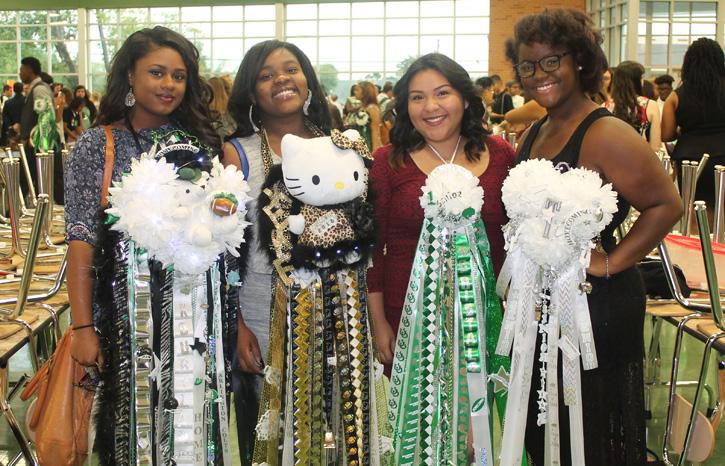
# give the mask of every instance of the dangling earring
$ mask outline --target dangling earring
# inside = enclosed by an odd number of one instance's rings
[[[259,128],[256,125],[253,119],[253,114],[254,104],[251,104],[249,108],[249,120],[255,133],[258,132],[259,132]]]
[[[580,64],[578,67],[579,72],[580,71],[584,70],[583,69],[583,68]]]
[[[132,107],[135,105],[136,101],[135,96],[133,93],[133,89],[131,86],[128,92],[125,97],[125,105],[128,107]]]
[[[312,95],[311,91],[308,88],[308,95],[304,103],[303,108],[303,112],[305,116],[309,116],[309,107],[311,103]]]

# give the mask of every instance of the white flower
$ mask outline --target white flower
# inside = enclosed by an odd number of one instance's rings
[[[245,220],[248,186],[241,173],[231,166],[225,169],[216,158],[212,161],[212,171],[193,183],[179,179],[173,164],[169,163],[162,157],[157,160],[150,156],[132,161],[130,173],[125,174],[122,179],[109,189],[109,201],[112,206],[105,212],[118,218],[112,229],[126,233],[142,248],[148,250],[149,254],[166,265],[173,265],[180,273],[195,274],[202,272],[212,265],[218,255],[225,251],[237,255],[236,248],[243,239],[244,229],[248,224]],[[219,192],[237,199],[236,212],[222,218],[211,210],[211,201]]]
[[[445,164],[437,167],[431,172],[422,188],[423,195],[419,199],[426,218],[430,219],[434,224],[454,229],[462,227],[473,223],[480,214],[484,201],[483,189],[479,186],[477,178],[466,169],[458,165],[452,164]]]
[[[587,267],[592,240],[610,223],[617,208],[616,194],[609,183],[604,185],[598,173],[587,169],[577,168],[562,174],[549,161],[535,159],[521,163],[511,171],[502,188],[502,196],[510,221],[504,228],[507,251],[518,249],[538,265],[548,270],[556,271],[579,260],[583,266]]]

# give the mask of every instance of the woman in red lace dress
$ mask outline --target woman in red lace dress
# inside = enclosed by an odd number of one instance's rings
[[[501,185],[514,161],[514,152],[511,146],[501,138],[489,134],[481,125],[484,109],[481,99],[475,96],[472,82],[464,69],[450,58],[440,54],[428,54],[416,60],[394,88],[397,118],[391,133],[391,143],[376,150],[373,155],[375,160],[370,173],[371,185],[374,195],[379,237],[378,248],[368,275],[369,307],[372,318],[375,348],[388,371],[395,349],[395,343],[405,294],[424,217],[420,203],[421,189],[429,173],[438,166],[451,161],[466,168],[479,178],[484,194],[482,216],[490,243],[492,260],[497,275],[504,258],[504,242],[501,227],[507,220],[501,198]]]

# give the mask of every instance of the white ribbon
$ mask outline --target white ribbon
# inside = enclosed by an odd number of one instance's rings
[[[502,295],[508,290],[506,312],[496,352],[505,356],[512,350],[512,366],[502,443],[501,466],[519,466],[521,461],[535,348],[537,323],[534,312],[538,296],[547,287],[550,291],[550,301],[546,331],[546,355],[542,358],[547,364],[547,369],[541,380],[546,382],[544,386],[539,385],[540,397],[547,405],[540,408],[546,413],[539,419],[546,422],[545,435],[545,466],[552,466],[560,463],[560,449],[558,407],[558,349],[562,350],[562,372],[564,399],[569,411],[572,464],[585,465],[581,393],[580,358],[586,371],[598,367],[586,294],[579,289],[585,277],[584,266],[579,262],[573,263],[559,275],[552,275],[550,283],[542,282],[543,272],[517,248],[512,248],[505,262],[497,284],[497,292]]]

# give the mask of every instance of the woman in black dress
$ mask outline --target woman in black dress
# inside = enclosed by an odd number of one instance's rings
[[[593,252],[587,278],[594,288],[588,299],[599,366],[596,370],[582,371],[585,452],[587,465],[644,465],[646,461],[642,370],[643,344],[642,333],[645,303],[644,290],[634,264],[652,250],[681,215],[680,202],[671,182],[646,143],[631,126],[595,104],[588,96],[598,91],[607,62],[600,46],[602,39],[585,13],[576,10],[554,9],[522,18],[515,26],[515,37],[507,42],[507,53],[527,94],[548,110],[548,115],[533,125],[523,136],[517,161],[540,158],[594,170],[617,191],[619,208],[612,222],[602,233],[601,248]],[[536,464],[544,464],[544,426],[536,426],[536,391],[531,391],[526,438],[527,449]],[[630,204],[642,213],[627,236],[617,245],[612,233],[627,215]],[[562,464],[571,464],[568,445],[568,416],[562,400],[559,404]]]

